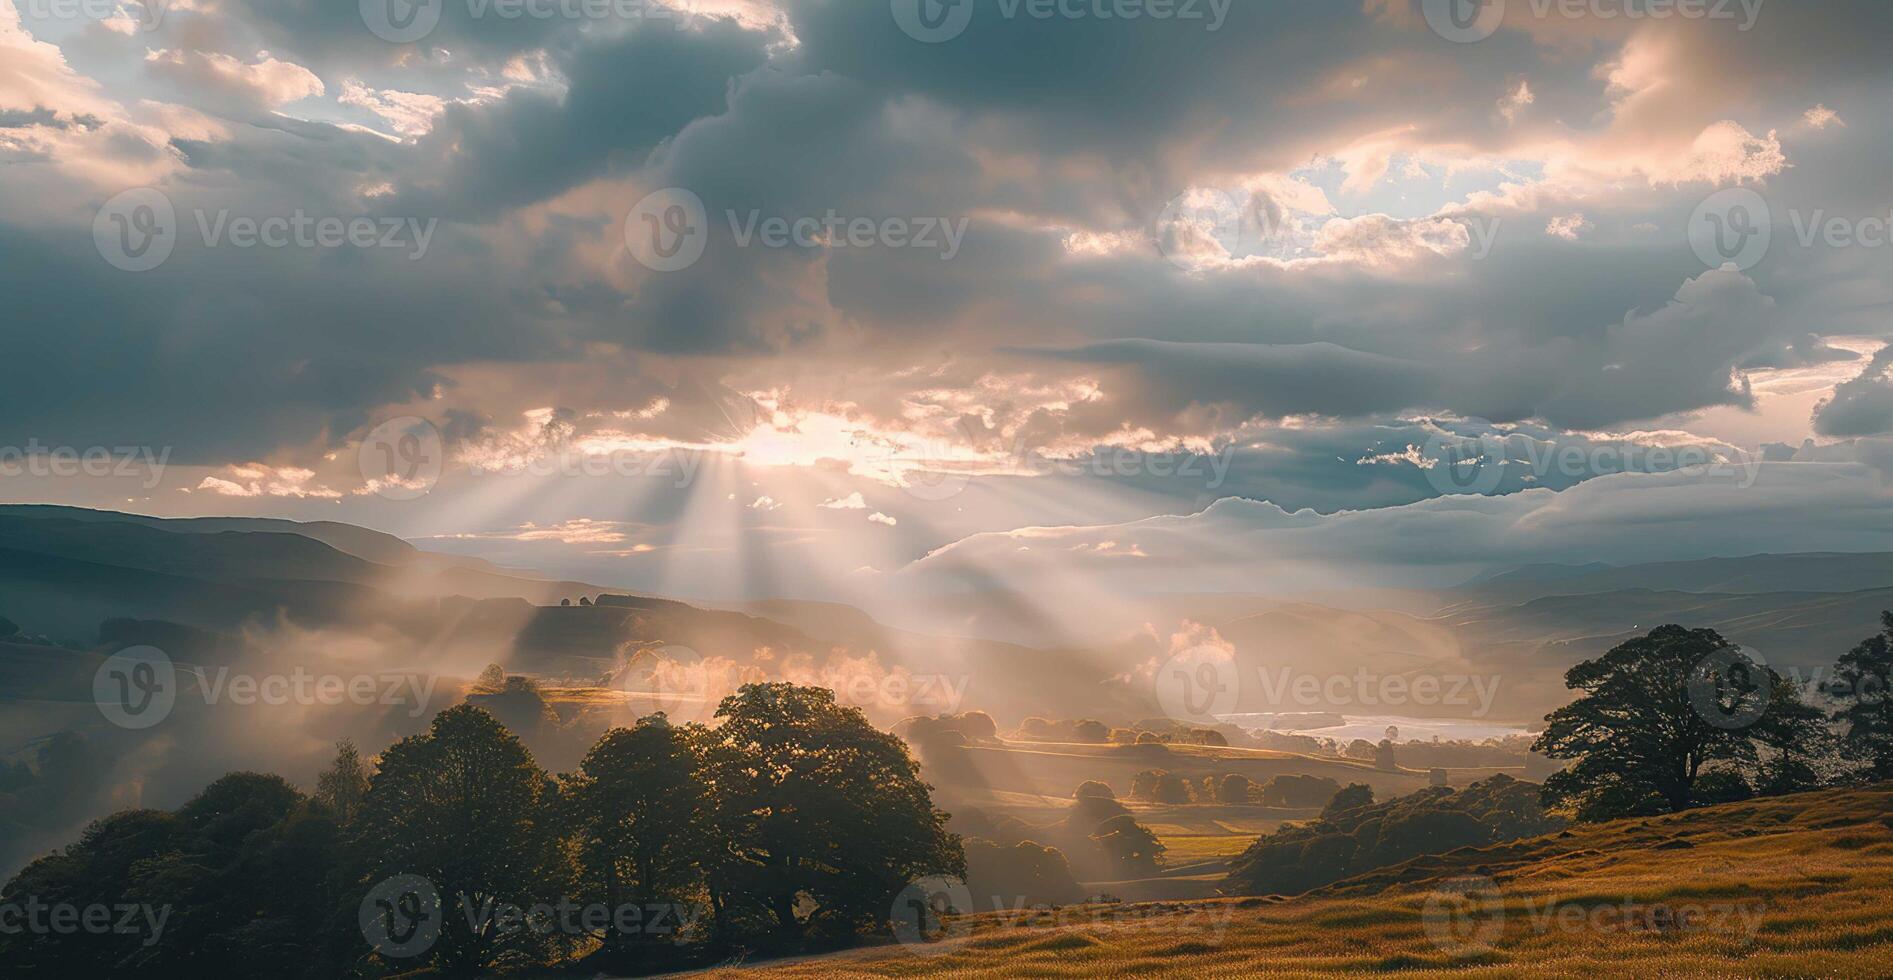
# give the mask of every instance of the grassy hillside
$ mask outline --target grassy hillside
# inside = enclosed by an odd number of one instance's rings
[[[1665,817],[1600,824],[1499,846],[1423,858],[1296,899],[1254,898],[975,914],[951,921],[948,939],[918,951],[888,946],[807,962],[711,972],[706,976],[888,977],[1147,976],[1170,977],[1321,976],[1393,973],[1490,977],[1881,977],[1893,960],[1893,802],[1893,784],[1733,804]]]

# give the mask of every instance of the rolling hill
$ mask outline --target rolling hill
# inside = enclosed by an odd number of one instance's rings
[[[1136,976],[1176,978],[1448,973],[1484,977],[1884,977],[1893,948],[1893,820],[1893,784],[1710,807],[1672,816],[1582,826],[1553,835],[1424,857],[1293,899],[1272,897],[989,911],[949,919],[938,944],[885,946],[804,961],[708,971],[698,976],[865,978],[924,975],[957,978]]]

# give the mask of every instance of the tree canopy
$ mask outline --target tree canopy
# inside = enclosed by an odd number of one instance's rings
[[[1586,820],[1680,810],[1702,803],[1700,781],[1709,770],[1756,770],[1763,750],[1789,755],[1814,749],[1827,737],[1821,717],[1781,675],[1711,630],[1664,626],[1570,669],[1565,683],[1581,694],[1576,701],[1547,715],[1547,728],[1532,748],[1553,758],[1575,760],[1570,767],[1546,779],[1545,792],[1548,804],[1573,806]]]

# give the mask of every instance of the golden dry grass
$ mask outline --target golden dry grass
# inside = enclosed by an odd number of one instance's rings
[[[705,976],[1014,978],[1019,977],[1278,977],[1386,974],[1486,977],[1887,977],[1893,970],[1893,785],[1736,804],[1674,816],[1582,827],[1562,834],[1428,858],[1297,899],[1254,898],[976,915],[954,921],[952,937],[918,955],[902,947],[879,947],[806,962],[711,972]],[[1467,898],[1459,893],[1468,877],[1482,884]]]

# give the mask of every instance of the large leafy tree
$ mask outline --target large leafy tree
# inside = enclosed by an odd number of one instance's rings
[[[429,955],[449,975],[470,975],[499,963],[536,961],[546,956],[552,937],[542,930],[519,928],[497,912],[507,908],[530,909],[541,903],[556,905],[568,891],[569,871],[556,827],[557,788],[519,739],[481,708],[463,704],[437,714],[427,732],[403,739],[386,751],[363,799],[355,830],[364,868],[363,889],[397,875],[418,875],[431,881],[441,897],[441,932]]]
[[[583,759],[578,771],[562,779],[570,830],[577,836],[583,890],[615,909],[634,904],[646,908],[659,903],[683,903],[693,900],[702,881],[699,859],[708,837],[704,789],[697,777],[688,731],[672,727],[662,714],[641,720],[634,728],[608,731]],[[642,933],[627,935],[611,929],[601,938],[609,955],[626,955],[643,941],[660,938]]]
[[[338,824],[348,827],[359,812],[370,782],[368,766],[351,740],[343,739],[337,743],[337,754],[331,765],[318,776],[315,800],[327,808]]]
[[[113,915],[113,929],[130,923],[131,933],[0,932],[0,975],[194,977],[269,974],[283,977],[336,976],[345,970],[345,961],[329,955],[327,921],[337,902],[333,870],[343,855],[342,837],[333,820],[278,776],[234,772],[216,781],[177,812],[125,811],[94,823],[70,848],[30,864],[0,892],[0,903],[143,908],[129,920]]]
[[[1893,610],[1882,614],[1883,632],[1863,641],[1840,659],[1834,682],[1829,687],[1830,695],[1839,705],[1832,719],[1847,726],[1840,742],[1848,758],[1866,766],[1871,778],[1878,780],[1893,779],[1893,702],[1888,684],[1893,683]]]
[[[1743,778],[1759,771],[1762,752],[1793,756],[1811,751],[1827,738],[1821,712],[1804,702],[1791,683],[1711,630],[1690,630],[1671,624],[1568,670],[1566,685],[1581,693],[1577,700],[1547,716],[1547,728],[1532,748],[1553,758],[1575,760],[1571,766],[1545,781],[1546,804],[1572,804],[1584,819],[1604,819],[1646,813],[1678,811],[1702,803],[1700,780],[1712,772]]]
[[[784,935],[799,935],[813,918],[836,930],[856,928],[885,917],[896,895],[911,882],[931,874],[965,875],[960,838],[945,830],[946,814],[934,808],[917,764],[899,738],[874,728],[858,709],[838,705],[831,690],[775,683],[746,685],[722,702],[717,715],[723,723],[708,733],[703,758],[706,779],[729,858],[720,863],[719,874],[757,902]]]

